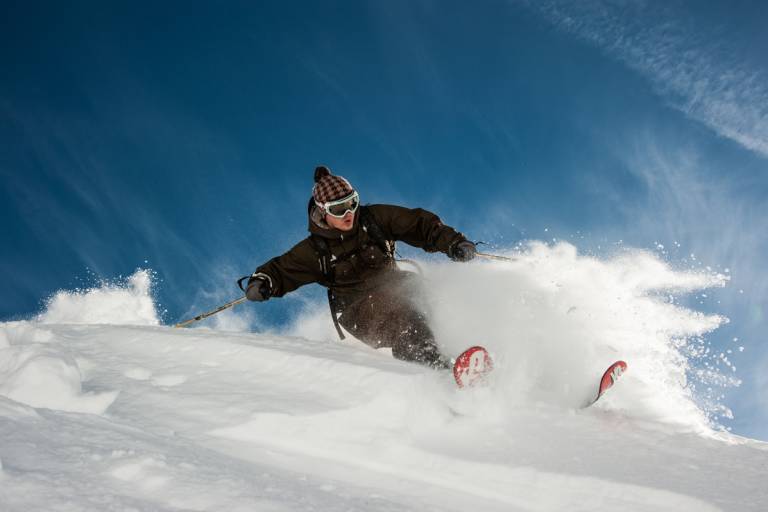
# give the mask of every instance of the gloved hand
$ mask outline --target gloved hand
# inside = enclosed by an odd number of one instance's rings
[[[475,258],[477,251],[476,245],[472,242],[468,240],[463,240],[453,244],[449,249],[448,256],[455,261],[466,262]]]
[[[246,296],[249,301],[265,301],[271,297],[271,289],[267,278],[260,276],[256,276],[249,279],[246,289]]]

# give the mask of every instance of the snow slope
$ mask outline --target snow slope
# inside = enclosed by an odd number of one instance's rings
[[[765,510],[768,498],[763,479],[768,462],[768,445],[715,430],[710,412],[694,396],[682,367],[697,364],[699,338],[725,320],[670,304],[667,294],[722,284],[722,275],[677,272],[647,253],[629,253],[609,261],[582,257],[566,244],[553,247],[533,245],[510,264],[427,265],[434,319],[446,352],[456,353],[468,328],[493,350],[498,368],[489,387],[457,391],[448,374],[393,360],[386,352],[332,339],[318,309],[297,320],[291,335],[229,332],[204,328],[180,330],[158,324],[146,273],[138,272],[127,285],[74,293],[60,292],[36,320],[0,324],[0,510],[260,510],[441,510],[613,510],[620,501],[624,510]],[[597,406],[582,411],[576,405],[592,392],[600,364],[625,354],[631,369]],[[470,281],[482,287],[482,295],[454,293]],[[459,307],[471,308],[473,320],[455,314]],[[609,291],[614,300],[597,300]]]

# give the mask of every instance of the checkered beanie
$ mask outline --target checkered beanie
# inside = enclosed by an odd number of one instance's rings
[[[327,167],[323,166],[318,166],[315,170],[314,179],[315,183],[312,193],[314,201],[321,204],[327,202],[341,199],[352,194],[355,190],[350,183],[344,178],[340,176],[332,175]]]

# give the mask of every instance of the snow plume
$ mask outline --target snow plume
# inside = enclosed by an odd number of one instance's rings
[[[648,78],[655,88],[672,106],[721,135],[764,156],[768,156],[768,91],[764,61],[749,61],[749,54],[755,51],[747,44],[724,38],[721,32],[723,20],[710,25],[673,5],[630,1],[605,1],[569,2],[556,0],[543,2],[523,2],[560,28],[594,44]]]
[[[151,271],[139,269],[122,284],[104,283],[98,288],[70,291],[59,291],[47,301],[45,311],[40,314],[37,320],[42,323],[91,324],[154,325],[160,324],[151,291],[153,280]]]
[[[630,363],[623,383],[605,397],[604,406],[623,410],[627,415],[650,421],[677,424],[685,430],[708,431],[711,417],[729,413],[719,403],[696,404],[695,383],[724,387],[738,382],[702,359],[713,358],[703,336],[728,320],[718,315],[707,315],[675,305],[675,296],[726,283],[727,277],[717,273],[676,271],[655,256],[643,251],[627,251],[607,261],[578,255],[575,247],[564,242],[551,247],[537,241],[515,256],[515,262],[478,262],[467,265],[445,264],[427,266],[433,325],[442,349],[453,356],[472,344],[484,345],[493,353],[498,371],[494,372],[496,400],[505,407],[536,404],[575,409],[594,396],[600,375],[613,362],[620,359]]]

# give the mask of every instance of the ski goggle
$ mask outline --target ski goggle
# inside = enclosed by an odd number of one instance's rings
[[[326,214],[336,218],[343,218],[348,211],[354,213],[357,209],[359,205],[359,196],[356,190],[350,195],[344,198],[335,201],[331,201],[324,203],[315,203],[320,207],[321,207]]]

